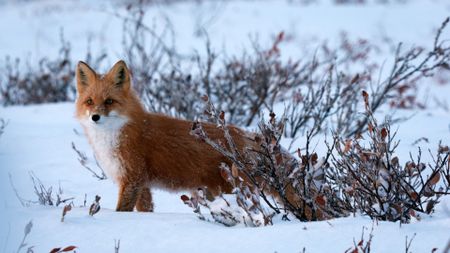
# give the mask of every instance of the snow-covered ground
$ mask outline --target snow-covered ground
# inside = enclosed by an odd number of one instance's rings
[[[359,240],[363,226],[370,230],[373,222],[368,218],[359,216],[320,222],[301,223],[296,221],[286,222],[277,217],[273,226],[254,228],[240,226],[229,228],[201,221],[181,202],[179,195],[158,191],[155,196],[155,213],[114,213],[118,188],[109,180],[99,181],[80,165],[71,146],[71,142],[92,157],[92,153],[79,125],[74,118],[74,105],[70,103],[35,105],[0,108],[0,117],[10,121],[0,139],[0,252],[13,252],[19,246],[26,222],[32,220],[34,225],[27,241],[28,245],[33,245],[35,252],[49,252],[52,248],[73,245],[79,247],[79,252],[114,252],[114,239],[121,241],[119,252],[300,252],[305,247],[307,252],[343,252]],[[259,2],[253,1],[226,1],[199,5],[191,3],[160,6],[149,11],[147,18],[148,24],[159,29],[169,20],[174,29],[178,49],[189,54],[194,49],[202,49],[205,39],[196,35],[196,28],[200,23],[207,30],[213,46],[234,53],[249,47],[249,36],[258,36],[262,43],[270,43],[272,36],[283,30],[293,38],[283,49],[293,54],[324,40],[334,41],[343,30],[355,38],[361,37],[381,42],[386,37],[411,44],[428,45],[432,42],[435,30],[450,12],[450,3],[446,1],[412,1],[408,4],[345,6],[334,6],[326,2],[305,6],[280,0]],[[93,50],[104,48],[110,52],[110,64],[120,57],[122,22],[111,14],[122,7],[103,2],[49,0],[24,2],[11,1],[0,4],[0,28],[5,36],[0,36],[0,61],[6,56],[29,57],[33,60],[58,54],[60,28],[64,28],[65,38],[71,42],[73,59],[85,58],[88,36],[93,36]],[[416,234],[411,247],[412,252],[430,252],[434,248],[442,249],[450,239],[450,198],[446,198],[438,205],[435,215],[401,226],[397,223],[381,222],[374,226],[372,252],[404,252],[405,236],[409,238]],[[412,119],[398,125],[400,144],[398,151],[400,160],[418,149],[410,144],[421,137],[428,137],[429,143],[419,143],[425,148],[435,149],[440,139],[445,144],[450,144],[450,112],[431,107],[427,110],[418,112]],[[26,199],[36,200],[29,176],[31,170],[47,186],[62,187],[64,197],[74,197],[75,208],[68,213],[64,223],[60,222],[63,207],[21,206],[9,182],[9,173],[20,195]],[[97,194],[101,196],[101,211],[93,217],[88,216],[88,207],[82,207],[85,194],[89,205]],[[444,98],[450,91],[449,87],[440,87],[431,83],[427,88]],[[450,28],[443,36],[450,39]],[[405,116],[412,113],[399,111]],[[424,158],[430,159],[424,151]]]
[[[32,219],[34,225],[27,242],[35,247],[35,252],[46,252],[55,247],[74,245],[79,247],[79,252],[113,252],[115,239],[121,239],[121,252],[301,252],[304,246],[310,252],[343,252],[353,245],[353,239],[359,241],[363,226],[370,230],[372,223],[368,217],[352,217],[327,221],[303,223],[295,221],[286,222],[277,217],[274,226],[255,228],[248,228],[241,226],[229,228],[199,220],[193,212],[181,202],[179,195],[158,191],[155,197],[156,213],[118,213],[114,211],[117,188],[110,180],[99,181],[80,165],[71,147],[72,141],[90,156],[90,149],[85,138],[74,131],[81,132],[81,128],[73,116],[74,106],[70,103],[62,103],[36,106],[0,108],[0,115],[10,121],[5,133],[0,139],[1,185],[1,244],[9,237],[6,248],[0,247],[5,252],[10,252],[18,247],[26,223]],[[380,222],[374,227],[373,252],[400,252],[404,250],[405,237],[417,234],[412,246],[412,252],[429,252],[433,247],[443,248],[450,237],[450,198],[446,198],[438,207],[436,213],[432,217],[424,216],[422,221],[400,226],[398,223]],[[74,197],[75,208],[67,214],[64,223],[60,222],[63,207],[45,207],[39,206],[21,207],[8,181],[8,172],[12,175],[13,181],[21,196],[26,199],[36,200],[29,174],[30,170],[43,181],[43,185],[63,188],[63,197]],[[401,128],[414,127],[429,120],[436,121],[436,125],[420,132],[421,135],[435,137],[429,141],[434,142],[442,135],[446,134],[448,144],[448,129],[439,125],[450,122],[447,114],[446,123],[438,120],[443,115],[429,116],[424,115],[416,117],[404,124]],[[93,217],[88,215],[88,207],[81,207],[86,193],[89,207],[96,194],[101,196],[101,211]],[[415,140],[404,136],[402,146],[403,150],[414,149],[408,144]],[[417,129],[411,132],[411,137],[418,133]]]

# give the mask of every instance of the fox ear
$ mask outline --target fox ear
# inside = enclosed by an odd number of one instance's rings
[[[130,74],[125,62],[122,59],[115,64],[114,65],[108,73],[107,75],[113,80],[114,86],[119,87],[117,88],[129,89],[130,85]]]
[[[88,86],[89,86],[91,82],[95,79],[96,75],[95,71],[90,68],[85,62],[81,61],[79,61],[77,67],[76,73],[77,85],[77,89],[80,93],[81,92]]]

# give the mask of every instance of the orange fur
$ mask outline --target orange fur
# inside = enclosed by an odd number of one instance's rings
[[[99,75],[86,64],[81,61],[77,66],[77,84],[78,96],[76,104],[76,117],[82,124],[99,161],[102,166],[119,185],[119,195],[116,211],[132,211],[135,206],[138,211],[153,211],[153,206],[150,188],[155,187],[176,191],[181,190],[191,190],[206,186],[214,194],[221,190],[227,192],[231,190],[230,185],[223,180],[220,174],[219,166],[221,162],[228,162],[226,158],[207,144],[191,135],[192,122],[153,113],[147,113],[131,87],[129,71],[124,61],[118,61],[106,75]],[[230,131],[239,149],[249,144],[244,131],[234,127],[230,127]],[[203,124],[204,129],[213,140],[220,139],[224,142],[222,131],[213,125]],[[100,120],[95,123],[92,119],[92,115],[99,115]]]

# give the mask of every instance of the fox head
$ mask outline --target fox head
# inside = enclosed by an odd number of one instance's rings
[[[106,74],[102,75],[98,74],[84,62],[80,61],[77,66],[76,73],[77,90],[78,94],[76,104],[76,117],[86,126],[109,128],[113,128],[121,126],[133,117],[137,110],[142,108],[131,87],[131,79],[129,71],[124,61],[118,61]]]

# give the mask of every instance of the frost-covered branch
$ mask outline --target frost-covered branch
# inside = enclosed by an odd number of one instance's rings
[[[371,112],[368,93],[363,93],[368,121],[366,141],[358,136],[346,139],[336,136],[335,141],[336,153],[332,153],[333,166],[327,171],[327,176],[353,210],[360,211],[374,219],[407,222],[413,217],[420,219],[419,213],[430,214],[442,196],[450,194],[449,148],[440,144],[432,163],[426,164],[421,161],[422,154],[420,149],[416,160],[412,158],[402,166],[399,158],[395,154],[395,150],[398,144],[395,140],[395,133],[391,131],[389,122],[379,125]]]
[[[76,148],[76,147],[73,141],[71,144],[72,145],[72,149],[76,152],[78,156],[78,160],[82,166],[90,172],[92,173],[92,176],[100,180],[104,180],[108,178],[107,177],[104,171],[101,167],[96,158],[95,160],[97,168],[99,169],[101,174],[100,175],[88,166],[89,160],[85,153]]]

